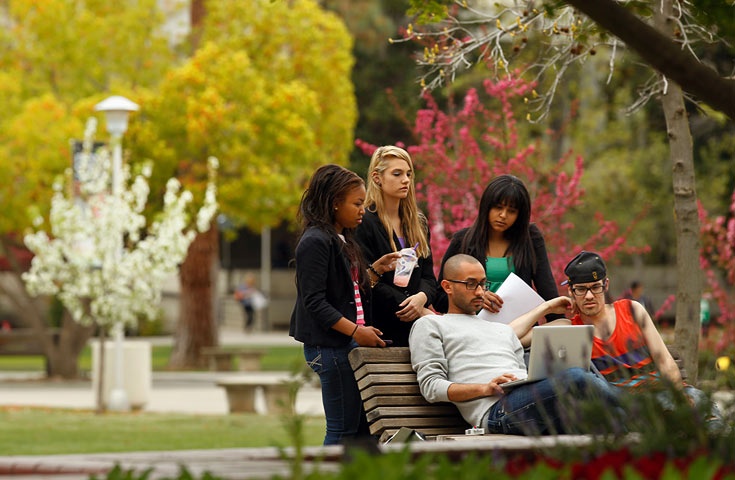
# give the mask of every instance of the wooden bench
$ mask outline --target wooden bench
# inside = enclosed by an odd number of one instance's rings
[[[255,405],[256,391],[259,389],[263,392],[267,413],[272,414],[277,414],[288,413],[289,407],[289,386],[282,380],[270,377],[266,378],[239,378],[233,377],[218,381],[217,385],[225,389],[230,413],[256,413]]]
[[[349,355],[349,360],[357,381],[369,425],[370,434],[380,436],[379,442],[383,442],[402,427],[408,427],[430,436],[453,435],[464,434],[465,429],[470,427],[461,416],[453,403],[429,403],[421,395],[416,375],[412,368],[409,347],[378,348],[360,347],[352,350]],[[673,347],[668,347],[681,371],[682,379],[686,378],[683,362],[678,353]]]
[[[443,434],[463,434],[469,426],[461,416],[453,403],[428,403],[420,393],[416,375],[411,366],[409,349],[405,347],[377,348],[360,347],[352,350],[349,355],[349,360],[357,381],[369,425],[370,434],[379,436],[382,443],[402,427],[408,427],[432,436]]]
[[[238,370],[248,372],[259,371],[261,364],[261,357],[267,353],[263,350],[239,350],[214,347],[212,348],[206,348],[202,349],[202,355],[208,358],[209,369],[212,371],[230,371],[234,370],[233,359],[238,358]]]

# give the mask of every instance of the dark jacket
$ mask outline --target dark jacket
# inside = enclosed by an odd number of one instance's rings
[[[536,271],[534,272],[531,264],[521,268],[515,267],[515,273],[530,286],[534,287],[539,295],[546,301],[560,296],[551,270],[543,236],[536,224],[530,223],[529,230],[536,259]],[[445,261],[456,254],[461,253],[460,248],[466,234],[469,229],[465,228],[455,233],[444,255],[439,276],[439,283],[443,278],[443,269]],[[439,288],[440,294],[433,305],[439,312],[446,312],[448,308],[448,300],[445,292]],[[553,320],[564,316],[552,314],[546,316],[547,320]],[[476,257],[485,268],[486,257]]]
[[[413,322],[403,322],[398,319],[395,314],[400,309],[399,305],[408,297],[421,291],[428,297],[425,306],[432,304],[437,289],[437,285],[433,269],[433,258],[430,252],[428,257],[419,259],[406,288],[393,285],[394,271],[384,273],[373,289],[373,325],[383,332],[383,338],[392,340],[394,346],[408,346],[408,336]],[[362,223],[357,229],[356,236],[358,242],[367,261],[371,263],[377,260],[384,255],[394,251],[390,244],[388,234],[376,213],[366,210]],[[394,234],[394,242],[396,246],[400,246],[398,239]],[[426,238],[430,240],[428,229]]]
[[[304,344],[331,347],[340,347],[348,344],[352,338],[331,328],[342,316],[354,322],[357,316],[353,284],[348,260],[342,252],[344,243],[339,237],[330,235],[319,228],[311,227],[306,230],[300,239],[295,251],[297,291],[297,299],[291,318],[289,335]],[[360,292],[367,326],[371,324],[371,306],[369,288],[367,292]]]

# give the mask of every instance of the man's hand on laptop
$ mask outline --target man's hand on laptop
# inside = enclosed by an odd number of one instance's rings
[[[487,384],[488,392],[487,396],[500,395],[504,393],[500,386],[501,384],[517,380],[516,376],[512,374],[504,374],[494,379],[489,383]]]

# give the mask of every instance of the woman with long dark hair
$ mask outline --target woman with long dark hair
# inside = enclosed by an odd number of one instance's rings
[[[413,321],[423,315],[424,309],[432,303],[437,288],[434,272],[428,225],[426,218],[418,208],[415,197],[414,170],[408,151],[396,146],[381,146],[373,153],[368,170],[366,203],[367,207],[363,222],[356,231],[356,237],[367,260],[374,260],[388,253],[413,246],[418,260],[406,286],[395,286],[393,271],[383,275],[373,289],[373,313],[374,323],[395,346],[408,346],[408,337]]]
[[[353,172],[337,165],[326,165],[319,168],[313,175],[301,201],[299,214],[303,229],[296,248],[295,260],[296,264],[297,298],[290,324],[290,335],[304,344],[304,353],[307,364],[320,376],[327,428],[324,445],[341,443],[344,439],[367,433],[367,425],[357,385],[348,360],[348,352],[357,345],[385,347],[386,343],[380,337],[383,332],[371,326],[371,284],[376,282],[378,277],[393,268],[397,254],[384,255],[370,265],[370,271],[354,238],[354,230],[362,221],[366,193],[363,180]]]
[[[506,174],[497,177],[490,182],[482,194],[477,218],[471,227],[458,231],[454,236],[443,258],[439,281],[443,278],[443,266],[447,259],[458,253],[468,254],[479,260],[485,268],[489,288],[485,292],[485,301],[483,307],[494,313],[500,311],[503,301],[495,292],[512,271],[536,290],[543,299],[550,300],[559,296],[557,287],[552,274],[542,233],[535,224],[530,223],[531,205],[530,197],[524,183],[515,176]],[[446,311],[447,306],[446,297],[436,299],[434,306],[440,311]],[[555,315],[546,317],[551,319],[560,317]]]

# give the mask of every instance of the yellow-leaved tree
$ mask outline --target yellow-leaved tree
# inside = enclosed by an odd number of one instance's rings
[[[262,0],[246,2],[230,0],[205,2],[204,21],[195,51],[185,63],[167,74],[157,90],[141,101],[140,119],[131,127],[132,144],[140,150],[133,156],[155,158],[158,178],[177,177],[195,193],[206,184],[206,158],[211,155],[220,159],[219,196],[220,211],[238,226],[246,226],[255,231],[293,219],[306,181],[316,167],[325,163],[347,164],[357,112],[350,74],[353,63],[351,55],[352,40],[339,18],[323,10],[312,0],[281,2]],[[192,366],[200,364],[200,349],[217,343],[213,301],[215,288],[213,270],[217,252],[217,231],[213,228],[196,238],[181,269],[181,307],[171,364],[175,366]]]

